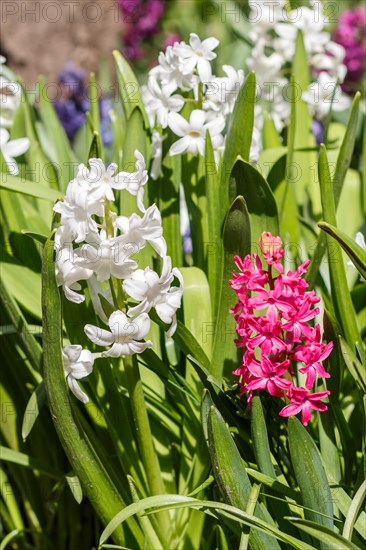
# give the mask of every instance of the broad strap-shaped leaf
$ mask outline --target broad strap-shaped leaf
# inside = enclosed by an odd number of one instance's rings
[[[49,407],[57,433],[75,474],[79,477],[83,490],[103,523],[108,523],[113,517],[125,504],[116,489],[100,461],[81,432],[75,421],[72,410],[63,368],[61,335],[62,335],[61,301],[56,281],[54,257],[54,241],[50,238],[44,247],[43,260],[42,309],[43,313],[43,368],[44,381]],[[126,532],[120,528],[115,532],[114,541],[125,546],[127,540],[136,545],[142,544],[141,531],[134,521]],[[98,498],[95,498],[95,491],[98,487]]]
[[[276,202],[272,192],[267,182],[259,172],[250,164],[238,158],[232,171],[230,181],[230,196],[233,201],[239,194],[244,198],[249,216],[251,232],[251,242],[253,247],[258,247],[259,237],[263,231],[269,231],[274,235],[279,235],[279,229],[278,214]]]
[[[119,51],[115,50],[114,49],[113,54],[116,64],[118,84],[119,84],[119,92],[121,97],[123,109],[127,120],[129,119],[135,107],[137,107],[141,110],[146,128],[148,128],[149,124],[148,120],[141,96],[140,87],[134,73],[126,60]]]
[[[361,248],[356,242],[342,231],[336,227],[328,223],[323,222],[319,222],[318,225],[321,229],[330,235],[337,240],[343,249],[347,254],[364,279],[366,279],[366,251]]]
[[[360,95],[357,93],[354,99],[348,124],[340,149],[333,179],[333,189],[335,208],[337,209],[345,178],[351,162],[355,144],[358,120]],[[325,236],[322,232],[319,236],[312,260],[307,273],[306,278],[310,286],[314,286],[318,274],[319,268],[327,247],[327,241]]]
[[[231,172],[238,156],[242,157],[245,161],[249,162],[254,122],[254,113],[256,101],[256,82],[255,73],[251,72],[247,77],[239,92],[230,121],[226,139],[225,148],[222,166],[222,183],[225,187],[230,177]]]
[[[205,152],[205,182],[207,202],[207,223],[209,239],[207,246],[207,269],[211,295],[211,300],[214,317],[216,317],[219,298],[221,289],[220,286],[220,280],[223,250],[222,245],[222,231],[225,218],[229,205],[228,201],[229,199],[227,186],[221,185],[220,175],[216,166],[213,148],[209,131],[206,135]]]
[[[297,482],[300,489],[303,504],[314,512],[305,511],[306,517],[311,520],[330,529],[334,528],[333,519],[333,509],[332,498],[326,474],[324,470],[319,452],[313,439],[301,423],[296,417],[290,417],[288,421],[288,427],[289,445],[292,464],[295,472]],[[326,550],[326,546],[322,546],[323,550]]]
[[[45,84],[45,80],[42,76],[39,80],[40,91],[39,96],[39,109],[45,133],[48,139],[48,145],[50,148],[50,156],[52,161],[57,163],[59,171],[60,190],[66,189],[67,184],[74,176],[74,172],[76,168],[77,159],[70,145],[68,138],[62,125],[56,113],[52,102],[48,96]],[[53,156],[51,158],[51,150]]]
[[[19,177],[6,174],[6,176],[2,177],[0,181],[0,188],[13,192],[43,200],[47,201],[54,202],[62,197],[62,192],[43,186],[41,186],[36,183]]]
[[[340,323],[346,338],[350,346],[354,346],[357,341],[362,342],[359,333],[355,313],[347,281],[341,249],[338,243],[331,237],[327,235],[328,258],[332,260],[329,267],[333,301],[336,315]],[[336,227],[336,215],[334,195],[325,145],[321,146],[319,161],[319,178],[320,182],[324,221],[327,223]]]
[[[207,279],[205,273],[198,268],[194,267],[180,268],[184,281],[184,285],[183,304],[185,320],[185,325],[190,331],[199,343],[209,359],[211,354],[213,339],[213,328],[210,293]]]
[[[246,511],[249,502],[252,486],[247,474],[241,457],[229,430],[222,416],[216,407],[212,406],[209,413],[208,422],[208,431],[209,449],[214,475],[222,495],[226,503]],[[279,548],[278,543],[274,540],[253,530],[250,533],[250,544],[259,549],[274,548]],[[253,514],[264,519],[260,511],[260,507],[257,503]]]
[[[251,232],[248,213],[243,197],[238,196],[234,201],[227,215],[224,226],[223,233],[223,262],[220,280],[220,286],[221,288],[214,330],[214,338],[212,356],[211,373],[219,379],[224,373],[229,374],[238,367],[240,361],[239,354],[234,342],[236,337],[235,326],[235,319],[229,310],[235,305],[236,299],[235,294],[230,287],[229,282],[235,269],[234,256],[238,254],[241,258],[250,252]]]

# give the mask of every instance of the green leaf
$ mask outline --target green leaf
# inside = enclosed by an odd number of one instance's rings
[[[366,497],[366,479],[361,485],[357,491],[353,499],[346,518],[343,529],[343,537],[349,540],[351,540],[354,527],[355,524],[362,505]]]
[[[291,91],[293,106],[290,133],[293,132],[293,147],[294,151],[291,160],[291,166],[287,169],[288,175],[292,180],[292,184],[297,204],[304,205],[305,194],[308,190],[311,198],[313,210],[315,215],[319,215],[321,211],[321,206],[319,188],[314,173],[313,167],[317,164],[317,154],[307,149],[314,149],[316,144],[314,136],[312,132],[312,118],[309,112],[308,106],[303,100],[301,96],[302,92],[308,89],[311,81],[307,54],[304,42],[303,33],[299,29],[297,36],[295,54],[292,64],[293,81],[295,89]],[[299,170],[301,177],[297,178],[295,175],[295,171]],[[302,148],[304,151],[297,151]]]
[[[361,340],[358,330],[356,318],[354,309],[348,286],[343,259],[340,247],[336,241],[327,235],[328,257],[333,260],[330,266],[330,276],[333,300],[335,311],[337,318],[340,323],[346,338],[350,346],[354,346],[356,342]],[[334,196],[325,146],[323,144],[320,149],[319,166],[319,178],[320,182],[324,221],[332,226],[336,227],[336,217]]]
[[[230,196],[234,198],[239,195],[243,195],[249,216],[251,232],[251,242],[254,247],[259,246],[259,237],[263,231],[269,231],[274,235],[279,235],[279,228],[277,207],[275,199],[271,190],[267,182],[263,177],[253,166],[239,159],[236,163],[231,174],[230,185]]]
[[[226,139],[222,168],[222,184],[227,183],[235,163],[238,156],[241,156],[245,161],[249,162],[254,122],[254,112],[256,101],[256,82],[255,73],[251,72],[247,77],[242,87],[239,92],[230,121]]]
[[[330,235],[339,242],[343,249],[347,254],[364,279],[366,279],[366,252],[351,238],[342,231],[332,225],[328,223],[323,222],[319,222],[318,225],[321,229]]]
[[[97,132],[100,137],[101,133],[100,123],[99,102],[99,89],[96,80],[95,73],[91,72],[89,78],[89,84],[88,88],[89,94],[89,109],[91,117],[91,120],[94,132]],[[97,157],[102,159],[102,156]]]
[[[168,253],[172,260],[172,265],[178,267],[183,266],[183,247],[182,238],[180,232],[180,195],[181,173],[181,155],[172,156],[167,153],[162,163],[162,173],[158,180],[157,184],[159,192],[159,207],[162,217],[163,234],[167,244]],[[153,194],[149,192],[154,184],[151,180],[148,185],[149,197]],[[150,204],[155,201],[149,200]]]
[[[36,470],[45,475],[54,479],[61,479],[64,474],[58,470],[48,465],[43,463],[37,459],[32,457],[28,455],[6,447],[0,445],[0,456],[2,461],[9,462],[31,469]]]
[[[212,339],[212,329],[213,327],[211,309],[211,301],[208,283],[205,273],[197,267],[180,268],[184,281],[183,307],[184,309],[185,325],[197,340],[209,359],[211,357]]]
[[[25,442],[32,429],[34,424],[39,416],[40,411],[45,404],[46,396],[45,390],[43,381],[36,388],[32,394],[29,400],[24,413],[22,427],[22,437]]]
[[[92,142],[89,150],[88,157],[86,160],[86,162],[90,159],[94,158],[103,159],[103,149],[100,137],[100,134],[96,131],[93,132]]]
[[[223,253],[222,242],[222,231],[225,218],[229,205],[227,188],[221,185],[221,181],[216,166],[210,133],[206,132],[205,157],[205,182],[207,202],[207,224],[209,239],[207,251],[207,262],[208,280],[210,285],[212,309],[214,314],[214,318],[216,318],[219,298],[221,289],[220,284],[221,280],[222,258]]]
[[[321,547],[327,550],[359,550],[359,548],[345,538],[323,525],[312,521],[305,520],[298,518],[286,518],[292,523],[296,525],[300,529],[311,535],[321,542]]]
[[[320,455],[314,441],[298,419],[294,417],[289,417],[288,424],[289,444],[291,459],[304,506],[313,510],[312,512],[307,511],[305,516],[319,524],[319,528],[323,526],[333,529],[333,520],[326,517],[323,515],[333,517],[333,512],[332,497],[327,478],[322,463]],[[316,514],[317,511],[324,515]],[[322,548],[326,550],[326,546]]]
[[[73,470],[80,480],[82,488],[103,523],[108,523],[121,507],[125,504],[103,466],[103,457],[97,457],[89,442],[76,423],[69,398],[69,393],[64,374],[62,355],[62,330],[61,301],[56,281],[54,255],[54,241],[50,238],[45,245],[43,256],[43,278],[42,293],[44,369],[43,367],[44,382],[50,411],[61,443],[65,451]],[[129,527],[131,531],[117,530],[114,537],[116,543],[124,545],[128,539],[132,545],[138,546],[142,544],[141,531],[134,521]],[[95,490],[98,486],[98,498],[95,498]]]
[[[62,126],[53,106],[52,102],[48,96],[47,90],[45,87],[45,80],[42,76],[39,80],[40,91],[39,96],[39,110],[41,117],[42,125],[50,152],[49,155],[51,160],[56,163],[61,190],[65,190],[68,183],[74,176],[77,162],[76,157],[71,147],[63,126]]]
[[[116,515],[110,523],[105,529],[100,537],[99,544],[102,545],[120,524],[133,515],[149,509],[155,509],[156,511],[164,509],[174,510],[183,507],[189,507],[202,510],[204,512],[212,515],[211,510],[216,511],[224,516],[249,526],[254,527],[264,533],[269,534],[299,550],[314,550],[314,547],[289,535],[280,531],[280,530],[264,521],[237,508],[224,503],[204,500],[198,500],[191,497],[170,494],[168,495],[149,497],[138,502],[130,505]],[[266,548],[274,548],[272,545]]]
[[[208,430],[209,448],[214,476],[221,492],[226,503],[243,510],[247,509],[252,489],[250,481],[245,469],[242,459],[222,416],[216,408],[212,406],[209,414],[208,423]],[[250,531],[250,544],[259,549],[274,548],[279,548],[275,541],[255,531]],[[263,518],[259,505],[255,507],[254,515]]]
[[[129,119],[135,107],[139,108],[142,114],[144,122],[146,128],[149,128],[149,123],[141,96],[139,84],[130,66],[120,52],[114,49],[113,54],[116,64],[118,84],[119,84],[119,92],[121,97],[123,109],[127,120]]]
[[[239,364],[239,354],[234,342],[236,336],[235,327],[235,320],[229,310],[235,303],[235,295],[229,284],[232,274],[235,269],[234,256],[238,255],[241,257],[250,252],[251,232],[248,213],[243,197],[238,196],[234,201],[227,215],[224,226],[223,233],[223,248],[224,250],[222,272],[221,271],[220,284],[221,290],[218,305],[218,309],[214,331],[214,338],[212,356],[211,373],[215,376],[219,378],[225,373],[231,373]]]
[[[68,475],[64,477],[66,477],[66,481],[75,500],[79,505],[82,501],[83,496],[82,489],[79,478],[77,476],[73,475]]]
[[[366,368],[358,359],[355,353],[344,339],[340,336],[338,336],[339,341],[342,355],[346,365],[351,375],[360,388],[363,393],[366,394]]]
[[[23,265],[14,261],[13,263],[2,262],[1,266],[2,278],[5,285],[9,292],[20,305],[36,319],[41,319],[41,281],[39,273],[36,273]]]
[[[61,198],[62,198],[62,194],[58,191],[38,184],[27,180],[25,180],[21,177],[12,176],[8,174],[0,179],[0,188],[13,192],[52,202],[52,203]]]
[[[339,153],[333,180],[333,188],[335,209],[337,209],[346,175],[351,162],[356,138],[358,117],[359,113],[359,106],[360,96],[357,92],[354,99],[349,120]],[[313,257],[306,276],[308,282],[311,287],[315,286],[315,281],[318,274],[319,268],[327,247],[327,242],[325,234],[321,233],[319,237]]]
[[[252,400],[251,423],[251,430],[253,441],[255,455],[259,470],[263,473],[273,478],[276,478],[276,476],[271,457],[266,424],[263,412],[261,401],[259,395],[254,395]]]

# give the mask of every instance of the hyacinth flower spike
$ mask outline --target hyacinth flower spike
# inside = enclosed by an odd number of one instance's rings
[[[333,343],[323,343],[319,324],[314,327],[310,324],[321,310],[314,306],[320,300],[313,291],[307,290],[307,284],[303,277],[309,264],[308,259],[295,271],[284,272],[281,262],[284,254],[281,239],[266,232],[261,235],[259,244],[266,263],[265,267],[257,254],[248,255],[243,259],[235,257],[234,261],[240,272],[234,274],[230,284],[237,295],[238,302],[231,311],[236,321],[236,331],[239,337],[235,341],[237,347],[243,350],[242,364],[232,373],[239,377],[240,395],[246,394],[250,407],[253,391],[267,391],[272,397],[285,398],[288,404],[281,410],[280,415],[286,417],[301,413],[303,425],[307,425],[311,418],[312,410],[321,412],[327,409],[327,405],[321,400],[330,395],[328,390],[318,392],[314,391],[318,379],[325,379],[331,377],[322,364],[332,351]],[[306,376],[304,388],[297,385],[295,373]]]

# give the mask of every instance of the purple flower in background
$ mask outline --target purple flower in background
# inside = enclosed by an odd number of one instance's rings
[[[313,119],[312,126],[312,130],[314,135],[316,139],[317,145],[319,145],[324,142],[324,128],[322,123],[316,119]]]
[[[337,28],[335,29],[333,37],[335,41],[346,49],[346,56],[344,62],[348,70],[345,81],[342,87],[346,92],[351,92],[355,90],[355,85],[362,79],[366,66],[366,10],[363,6],[359,6],[351,10],[347,10],[342,13],[339,19]]]
[[[78,131],[82,127],[86,120],[86,114],[89,109],[89,100],[87,96],[86,85],[86,75],[84,71],[77,69],[70,63],[66,65],[66,67],[59,75],[59,82],[61,91],[60,98],[53,102],[54,107],[60,121],[71,143],[73,142]],[[113,142],[113,134],[111,130],[111,124],[109,112],[112,107],[111,98],[101,98],[99,102],[101,126],[102,141],[105,146],[110,146]]]
[[[162,51],[165,51],[168,46],[173,46],[175,42],[180,42],[181,38],[177,33],[173,32],[173,33],[168,34],[165,38],[162,44]]]
[[[117,0],[121,10],[125,27],[123,35],[124,43],[123,53],[127,59],[134,60],[141,59],[144,55],[144,51],[141,46],[143,41],[149,39],[159,32],[159,22],[165,11],[164,0]]]

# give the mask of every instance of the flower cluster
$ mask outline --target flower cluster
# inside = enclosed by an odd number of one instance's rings
[[[159,23],[165,11],[164,0],[133,0],[118,0],[118,4],[123,17],[124,26],[123,39],[124,42],[123,53],[126,58],[130,60],[135,60],[143,58],[145,53],[143,47],[143,43],[150,40],[153,36],[159,32]]]
[[[0,56],[0,147],[0,151],[11,175],[16,175],[20,172],[15,158],[22,155],[29,149],[30,143],[29,138],[19,138],[14,140],[10,140],[10,135],[9,131],[13,124],[15,114],[20,104],[22,92],[20,84],[14,81],[9,70],[5,65],[6,59],[2,56]]]
[[[323,411],[328,408],[321,400],[329,395],[330,391],[310,392],[315,386],[318,377],[330,378],[322,363],[330,354],[333,346],[332,342],[325,344],[322,340],[319,323],[313,327],[308,324],[321,311],[313,305],[320,301],[313,291],[306,290],[308,285],[303,277],[311,260],[306,260],[295,272],[291,271],[285,274],[281,262],[284,252],[281,239],[266,232],[261,235],[260,247],[267,266],[265,270],[258,254],[248,255],[243,259],[237,256],[235,261],[240,273],[234,273],[230,284],[238,297],[238,302],[232,310],[237,324],[236,330],[239,337],[235,344],[244,351],[242,365],[232,373],[240,377],[241,394],[248,392],[248,401],[250,405],[253,390],[265,390],[272,396],[285,397],[288,403],[280,412],[280,416],[291,416],[302,412],[302,423],[307,425],[311,417],[311,410]]]
[[[148,180],[145,160],[139,152],[135,151],[135,172],[120,172],[116,174],[117,164],[105,167],[101,159],[89,159],[90,169],[80,164],[76,177],[69,183],[64,200],[56,203],[53,210],[60,215],[61,223],[55,234],[56,264],[56,277],[58,286],[62,287],[67,299],[79,304],[85,300],[85,296],[79,292],[82,288],[79,281],[87,281],[96,313],[108,326],[108,330],[89,324],[85,325],[85,333],[94,344],[110,348],[101,353],[93,354],[77,345],[67,346],[63,350],[65,372],[71,391],[85,403],[88,399],[78,386],[77,381],[91,373],[94,360],[99,357],[118,357],[141,353],[152,346],[151,340],[144,341],[150,330],[150,310],[154,307],[159,318],[170,326],[167,335],[171,336],[177,327],[176,312],[180,306],[183,290],[183,280],[180,271],[172,266],[163,234],[161,215],[155,203],[146,209],[144,203],[144,187]],[[115,196],[115,191],[127,192],[135,197],[140,214],[134,213],[130,216],[118,215],[111,209]],[[160,275],[148,266],[138,270],[138,254],[148,243],[161,259],[162,269]],[[174,280],[178,280],[179,286],[174,286]]]
[[[366,67],[366,10],[364,6],[360,5],[353,9],[344,11],[339,18],[338,23],[333,35],[333,38],[335,42],[345,48],[346,54],[344,62],[347,68],[347,74],[345,80],[342,85],[343,90],[349,93],[355,91],[356,84],[363,78]]]
[[[249,0],[251,11],[250,17],[252,28],[249,36],[255,45],[247,62],[249,68],[255,71],[260,95],[257,105],[255,125],[260,132],[264,119],[264,112],[269,112],[278,131],[282,130],[289,122],[291,107],[288,96],[289,74],[289,65],[292,61],[295,52],[297,33],[302,30],[309,66],[315,81],[302,95],[304,101],[308,103],[312,116],[319,121],[323,120],[329,112],[331,104],[334,111],[341,111],[349,106],[349,98],[343,95],[338,83],[342,83],[347,73],[347,68],[344,63],[346,52],[345,48],[330,39],[330,34],[324,30],[327,20],[323,12],[322,3],[317,0],[310,1],[310,7],[302,6],[294,10],[288,10],[286,0],[273,0],[267,1]]]
[[[84,71],[76,69],[69,63],[59,76],[59,81],[61,92],[59,98],[52,103],[59,118],[71,143],[73,142],[78,131],[84,124],[86,120],[86,113],[90,110],[90,105],[85,84],[86,76]],[[110,98],[106,97],[102,97],[99,101],[99,105],[101,124],[101,135],[104,146],[112,145],[113,140],[113,134],[111,128],[111,123],[109,113],[112,107]]]
[[[189,43],[176,42],[158,55],[158,65],[149,71],[148,83],[142,90],[145,105],[153,132],[153,159],[161,159],[162,147],[162,130],[168,127],[178,139],[171,145],[170,154],[175,155],[187,153],[204,155],[206,132],[209,132],[214,150],[218,152],[224,146],[224,132],[227,116],[232,112],[234,104],[244,79],[243,70],[236,70],[227,64],[222,67],[225,76],[218,77],[213,74],[212,62],[216,57],[215,50],[220,42],[216,38],[210,37],[202,40],[195,34],[191,32]],[[159,173],[159,163],[155,162],[155,173]],[[182,108],[189,105],[193,108],[187,110]],[[256,157],[256,152],[252,150],[252,157]]]

